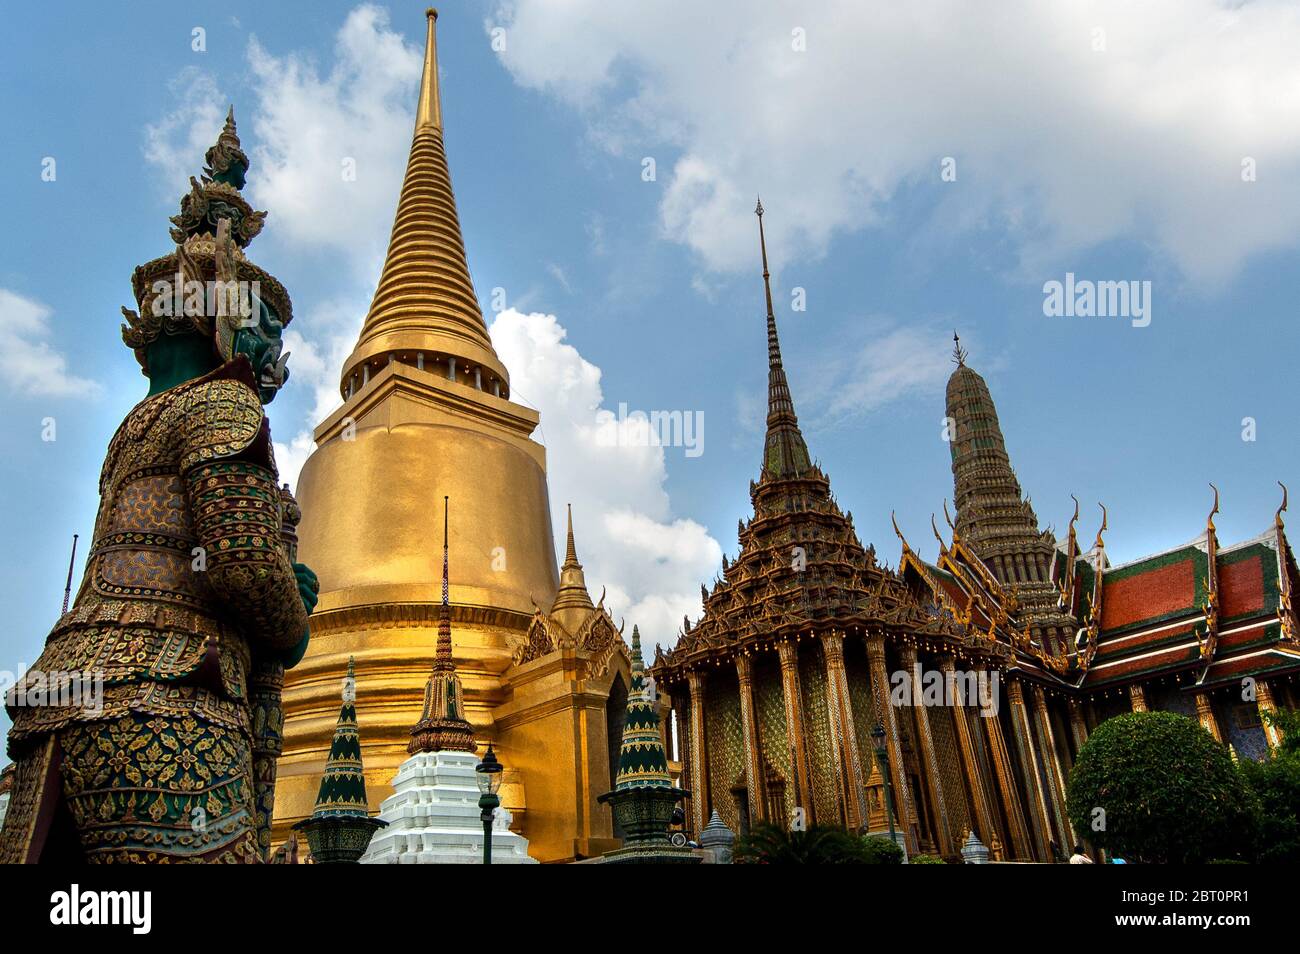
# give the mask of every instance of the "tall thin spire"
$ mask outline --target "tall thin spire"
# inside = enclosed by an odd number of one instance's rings
[[[444,495],[444,536],[441,603],[439,612],[437,646],[431,674],[427,680],[421,717],[412,729],[408,752],[413,755],[421,752],[458,751],[475,752],[476,746],[472,728],[464,716],[463,688],[453,660],[449,596],[449,498]]]
[[[427,25],[426,46],[419,100],[416,115],[416,131],[426,127],[441,129],[442,122],[437,57],[436,40],[436,23],[438,15],[437,10],[431,7],[426,10]]]
[[[755,210],[759,225],[765,296],[769,358],[769,404],[763,466],[764,478],[779,479],[799,476],[809,469],[810,463],[807,448],[799,428],[782,361],[773,304],[763,221],[764,210],[760,198]]]
[[[470,274],[444,146],[435,31],[436,10],[426,11],[426,49],[412,145],[392,230],[388,251],[376,291],[356,346],[344,365],[340,386],[345,398],[358,390],[393,359],[508,398],[509,377],[490,340]]]

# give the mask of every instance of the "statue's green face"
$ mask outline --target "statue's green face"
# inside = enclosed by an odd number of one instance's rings
[[[234,340],[234,353],[247,356],[252,366],[262,403],[269,404],[288,379],[289,374],[286,364],[289,354],[283,352],[283,325],[275,311],[261,299],[252,298],[254,314],[241,326]]]

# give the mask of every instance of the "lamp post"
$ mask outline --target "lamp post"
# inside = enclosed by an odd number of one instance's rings
[[[871,731],[874,744],[877,761],[884,783],[887,819],[888,819],[890,839],[896,842],[892,788],[890,772],[885,741],[885,730],[882,722],[878,721]]]
[[[498,793],[502,778],[503,767],[496,757],[491,742],[482,761],[475,767],[476,779],[480,792],[479,804],[484,833],[483,864],[491,864],[491,844],[494,812],[499,805]]]

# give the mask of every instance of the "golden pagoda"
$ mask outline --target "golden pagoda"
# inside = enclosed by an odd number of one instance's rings
[[[438,655],[442,583],[437,551],[440,497],[454,499],[458,517],[449,544],[459,555],[449,594],[453,664],[463,684],[464,712],[480,747],[491,741],[506,770],[501,798],[539,861],[559,861],[596,855],[616,846],[608,812],[595,798],[611,786],[626,695],[629,662],[608,612],[590,602],[570,534],[563,584],[557,569],[549,510],[545,449],[531,438],[540,415],[510,400],[510,376],[493,348],[470,276],[445,154],[435,37],[436,11],[428,10],[425,59],[411,150],[385,264],[357,345],[341,371],[343,406],[321,423],[298,483],[300,558],[317,572],[322,587],[306,658],[286,677],[284,751],[279,766],[274,838],[282,842],[292,824],[309,815],[333,727],[338,681],[355,655],[367,788],[373,810],[387,794],[421,714],[430,661]]]

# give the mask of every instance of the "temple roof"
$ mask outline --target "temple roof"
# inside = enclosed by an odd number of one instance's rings
[[[1117,566],[1107,564],[1101,532],[1092,550],[1079,556],[1073,519],[1064,553],[1058,553],[1054,583],[1062,606],[1076,628],[1076,638],[1058,649],[1043,642],[1008,593],[995,594],[961,554],[961,541],[948,548],[942,540],[937,564],[921,561],[905,541],[901,570],[906,581],[965,626],[988,630],[1017,653],[1018,664],[1028,673],[1089,691],[1174,674],[1187,674],[1192,685],[1201,688],[1300,667],[1300,640],[1291,595],[1300,576],[1286,537],[1280,507],[1273,527],[1254,538],[1220,549],[1213,523],[1217,502],[1204,532],[1189,543]]]
[[[830,491],[829,479],[811,459],[798,425],[783,368],[772,301],[761,204],[758,209],[769,349],[768,425],[760,479],[750,485],[753,517],[738,527],[740,552],[732,563],[724,557],[721,576],[703,590],[704,614],[696,626],[686,619],[673,649],[656,655],[655,671],[676,671],[754,643],[794,638],[825,627],[843,631],[885,621],[910,631],[930,627],[947,636],[949,625],[928,615],[896,576],[877,564],[874,548],[864,549],[855,532],[851,514],[842,511]]]

